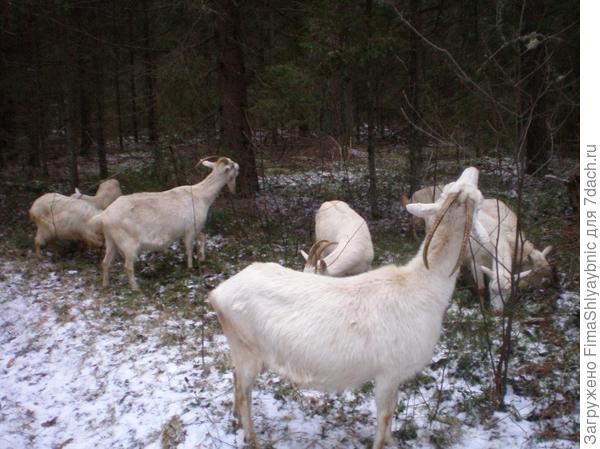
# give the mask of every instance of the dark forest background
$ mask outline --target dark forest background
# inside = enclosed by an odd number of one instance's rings
[[[258,188],[256,151],[266,148],[298,152],[316,143],[331,146],[345,159],[351,146],[367,147],[372,195],[376,195],[377,147],[390,143],[406,153],[411,166],[406,179],[412,191],[423,184],[426,147],[446,147],[471,156],[513,157],[526,173],[543,175],[551,158],[577,157],[579,132],[579,2],[559,0],[374,1],[190,0],[101,1],[97,0],[0,1],[0,168],[19,167],[18,173],[40,179],[48,176],[53,160],[64,159],[62,174],[75,187],[81,182],[78,168],[83,161],[95,161],[99,179],[108,176],[107,153],[145,146],[156,162],[174,156],[171,146],[192,141],[199,153],[218,153],[230,156],[241,164],[240,186],[242,194],[250,195]],[[16,171],[4,169],[4,176],[13,176]]]

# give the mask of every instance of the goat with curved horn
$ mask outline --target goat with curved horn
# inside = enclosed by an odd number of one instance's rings
[[[254,263],[221,284],[209,294],[209,301],[215,310],[229,344],[235,372],[234,415],[241,421],[246,441],[257,445],[251,414],[253,384],[258,374],[266,368],[301,385],[326,391],[337,391],[358,387],[370,379],[375,379],[375,401],[377,412],[377,429],[372,448],[382,449],[386,443],[394,444],[391,427],[397,403],[399,385],[411,378],[431,361],[434,347],[441,333],[442,320],[453,293],[457,277],[456,266],[462,257],[471,226],[476,229],[476,215],[483,198],[477,187],[476,168],[466,170],[458,180],[447,187],[437,203],[432,204],[408,204],[409,211],[417,215],[434,217],[436,226],[413,259],[403,266],[389,265],[367,272],[339,279],[291,270],[274,263]]]
[[[346,203],[342,201],[328,201],[321,205],[315,216],[315,229],[316,241],[308,252],[300,251],[306,262],[303,271],[332,276],[344,276],[358,274],[369,270],[374,256],[373,246],[367,222]],[[331,248],[334,244],[338,244],[335,248]]]
[[[315,273],[326,270],[327,266],[326,262],[321,257],[327,248],[333,245],[338,245],[338,242],[334,242],[327,240],[317,240],[311,247],[307,255],[303,250],[301,253],[306,261],[306,265],[312,267]]]
[[[108,286],[109,281],[108,276],[110,265],[119,252],[125,259],[125,270],[128,276],[130,285],[133,290],[139,290],[134,274],[134,263],[140,252],[145,250],[154,251],[166,249],[174,241],[183,239],[187,257],[188,269],[193,267],[193,249],[196,244],[198,261],[204,261],[206,236],[203,232],[209,209],[223,187],[227,185],[232,192],[235,190],[235,181],[239,171],[239,165],[227,157],[209,156],[200,160],[197,165],[202,165],[211,169],[211,173],[197,184],[180,186],[161,192],[144,192],[121,196],[103,212],[89,220],[99,232],[104,232],[106,251],[102,264],[103,286]]]

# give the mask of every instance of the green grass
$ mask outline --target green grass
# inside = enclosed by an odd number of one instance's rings
[[[35,232],[30,229],[29,226],[23,226],[15,229],[8,233],[7,237],[5,241],[5,245],[10,249],[19,250],[23,250],[33,248],[33,241]]]
[[[400,234],[397,230],[384,229],[384,230],[373,232],[372,237],[375,248],[375,255],[374,266],[380,265],[385,259],[392,259],[393,263],[400,264],[408,262],[414,255],[417,251],[422,241],[416,241],[410,236]]]

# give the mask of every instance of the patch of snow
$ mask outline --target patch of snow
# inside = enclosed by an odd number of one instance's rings
[[[232,372],[227,356],[228,349],[225,337],[217,332],[202,340],[206,327],[218,328],[214,312],[208,310],[202,324],[200,313],[196,320],[163,313],[151,305],[131,317],[110,316],[116,311],[106,294],[87,285],[83,274],[70,270],[60,273],[47,266],[31,274],[20,264],[0,259],[0,354],[0,446],[10,448],[137,448],[161,448],[161,430],[175,415],[180,418],[185,430],[185,438],[178,448],[229,448],[243,446],[243,431],[232,431]],[[375,410],[372,391],[346,391],[335,395],[297,388],[276,375],[264,374],[258,378],[253,401],[253,414],[259,441],[278,449],[314,447],[364,448],[375,433]],[[433,449],[432,434],[446,431],[442,424],[430,420],[430,414],[438,399],[438,385],[444,393],[439,413],[456,417],[459,434],[449,447],[468,449],[546,448],[551,446],[536,439],[537,424],[523,419],[535,406],[533,399],[517,395],[510,390],[507,396],[508,411],[492,415],[493,426],[483,425],[467,411],[455,412],[458,404],[466,398],[481,396],[483,385],[469,382],[457,375],[451,347],[442,339],[432,359],[438,363],[449,360],[445,369],[427,368],[423,373],[436,381],[401,387],[400,396],[405,406],[398,414],[392,430],[397,431],[408,421],[416,423],[417,433],[407,444],[424,449]],[[552,440],[552,448],[570,449],[578,446],[575,442]],[[184,335],[184,339],[168,345],[163,339],[169,334]],[[560,303],[576,300],[574,293],[561,296]],[[193,294],[198,286],[190,280],[186,285]],[[541,342],[534,351],[547,351]],[[215,236],[212,243],[220,244],[219,236]],[[458,309],[454,303],[450,310],[455,313]]]

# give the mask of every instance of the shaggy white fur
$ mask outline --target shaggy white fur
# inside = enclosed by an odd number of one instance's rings
[[[37,231],[34,240],[34,245],[37,258],[41,261],[41,247],[55,239],[76,240],[81,240],[94,247],[102,247],[102,236],[96,234],[92,226],[88,223],[89,219],[102,211],[88,202],[56,193],[47,193],[35,200],[29,211],[30,219],[37,225]]]
[[[431,359],[434,347],[440,335],[442,319],[453,292],[457,275],[457,264],[461,261],[471,231],[470,226],[483,197],[477,188],[478,172],[474,167],[464,171],[458,181],[447,186],[438,202],[431,204],[411,204],[408,211],[421,217],[436,216],[434,228],[427,237],[417,255],[405,266],[390,265],[351,277],[337,278],[294,271],[273,263],[255,263],[221,284],[209,294],[209,300],[215,310],[228,341],[235,370],[235,392],[234,415],[240,419],[248,442],[256,444],[250,409],[253,384],[258,373],[265,367],[299,384],[329,391],[356,387],[374,378],[378,425],[373,448],[381,449],[386,442],[392,444],[391,423],[397,400],[398,386],[421,370]]]
[[[344,276],[358,274],[369,270],[374,256],[373,246],[367,222],[346,203],[342,201],[328,201],[321,205],[315,217],[315,230],[316,242],[307,255],[304,251],[300,251],[306,262],[304,271],[331,276]],[[324,240],[335,243],[329,246],[320,245],[319,242]]]
[[[489,279],[489,291],[492,308],[496,311],[502,311],[506,300],[510,297],[513,280],[517,282],[533,274],[541,277],[550,275],[551,269],[546,257],[553,247],[548,246],[541,251],[537,250],[531,242],[526,240],[522,231],[517,235],[517,215],[503,202],[496,199],[485,199],[480,208],[478,217],[480,222],[485,228],[490,237],[488,241],[483,244],[473,239],[471,241],[472,252],[468,252],[464,262],[469,268],[477,284],[480,297],[485,294],[484,273]],[[527,267],[526,271],[514,272]],[[514,265],[515,255],[518,262]]]
[[[125,258],[124,265],[132,290],[140,290],[134,275],[134,263],[140,252],[145,250],[156,251],[163,250],[176,240],[183,239],[186,251],[188,269],[193,267],[193,248],[196,241],[198,261],[203,261],[205,256],[204,248],[206,237],[203,231],[209,209],[223,187],[227,185],[233,193],[235,189],[235,180],[239,171],[239,165],[228,158],[215,156],[201,160],[198,164],[212,169],[211,173],[202,181],[194,185],[180,186],[164,192],[145,192],[121,196],[104,211],[91,220],[97,232],[104,232],[106,253],[102,263],[103,286],[108,286],[110,265],[118,252]]]

